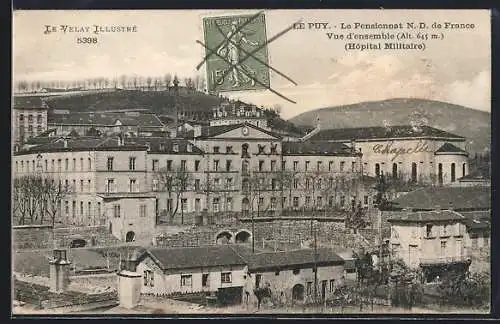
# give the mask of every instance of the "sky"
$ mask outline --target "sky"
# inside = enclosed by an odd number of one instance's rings
[[[267,90],[224,93],[229,97],[269,107],[280,105],[283,118],[290,118],[308,110],[367,101],[406,97],[444,101],[484,111],[490,111],[491,84],[490,13],[483,10],[265,10],[267,39],[299,21],[328,23],[329,30],[303,29],[292,29],[268,45],[269,64],[295,81],[295,85],[271,71],[271,87],[297,103],[290,103]],[[196,41],[203,41],[202,17],[237,14],[252,14],[258,11],[220,11],[170,10],[159,11],[15,11],[13,18],[13,80],[70,80],[97,77],[117,77],[121,75],[161,76],[167,73],[176,74],[182,77],[206,74],[204,65],[199,71],[195,67],[202,61],[205,51]],[[338,29],[341,23],[353,25],[357,23],[391,23],[424,22],[428,25],[447,22],[474,24],[474,28],[426,30],[441,35],[442,39],[426,41],[425,51],[412,50],[394,51],[385,50],[367,51],[345,51],[345,41],[328,39],[327,32],[346,35],[350,31]],[[133,33],[106,33],[97,35],[98,44],[76,44],[76,37],[91,36],[90,33],[63,33],[59,25],[82,26],[136,26],[137,31]],[[44,35],[45,25],[57,26],[57,32]],[[357,33],[378,33],[384,30],[350,30]]]

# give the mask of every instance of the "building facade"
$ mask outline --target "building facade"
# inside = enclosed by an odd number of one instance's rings
[[[310,137],[308,141],[329,141],[349,144],[363,154],[363,175],[376,176],[383,173],[389,177],[426,184],[447,185],[454,183],[460,178],[465,176],[469,173],[468,154],[465,149],[465,138],[427,126],[416,126],[402,126],[374,127],[342,129],[320,130]]]
[[[40,101],[33,103],[30,101],[24,101],[13,107],[12,114],[12,142],[14,146],[14,152],[26,141],[41,134],[47,130],[47,107]]]

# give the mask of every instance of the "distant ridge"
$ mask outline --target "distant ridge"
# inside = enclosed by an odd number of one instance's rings
[[[427,125],[467,138],[467,148],[469,152],[481,152],[491,147],[491,113],[485,112],[458,105],[437,101],[423,99],[396,98],[380,101],[372,101],[332,107],[322,108],[305,112],[288,120],[298,126],[313,127],[316,123],[319,116],[322,129],[380,126],[391,125],[408,125],[416,117],[426,121]]]

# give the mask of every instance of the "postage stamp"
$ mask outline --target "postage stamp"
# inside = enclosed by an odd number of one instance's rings
[[[217,17],[207,17],[203,19],[203,26],[206,49],[206,56],[207,83],[209,92],[214,93],[228,91],[259,90],[270,88],[270,80],[268,62],[268,55],[265,13],[260,13],[256,15],[240,15]]]

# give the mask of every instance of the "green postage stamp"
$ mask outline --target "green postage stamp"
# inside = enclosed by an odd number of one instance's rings
[[[265,15],[262,13],[258,15],[244,15],[209,17],[203,19],[204,38],[206,47],[207,86],[210,93],[215,93],[229,91],[256,90],[262,90],[270,88],[270,80],[268,62],[268,56]]]

